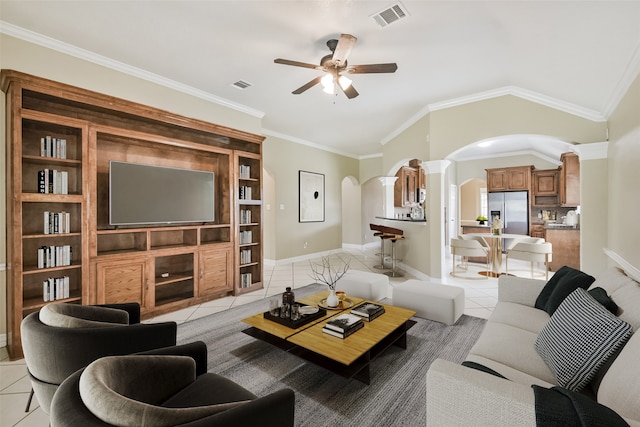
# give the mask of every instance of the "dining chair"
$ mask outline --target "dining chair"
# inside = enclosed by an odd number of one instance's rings
[[[468,271],[468,257],[486,257],[486,267],[489,271],[489,255],[490,251],[488,245],[484,246],[478,239],[456,238],[452,238],[451,241],[452,265],[452,270],[451,275],[456,278],[456,256],[461,256],[461,266],[463,271]],[[489,278],[485,274],[484,278]]]
[[[548,280],[549,262],[552,261],[552,244],[541,239],[543,242],[534,243],[530,243],[522,241],[516,243],[512,248],[507,251],[505,259],[505,271],[508,275],[508,262],[510,258],[529,261],[531,266],[531,278],[534,278],[534,263],[544,263],[545,267],[545,279]]]

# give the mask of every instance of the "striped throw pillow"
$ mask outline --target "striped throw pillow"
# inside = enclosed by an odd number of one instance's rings
[[[554,374],[559,385],[573,391],[580,391],[588,384],[603,364],[623,346],[633,333],[631,325],[623,321],[615,316],[588,294],[586,290],[578,288],[565,298],[538,335],[535,344],[536,350]]]

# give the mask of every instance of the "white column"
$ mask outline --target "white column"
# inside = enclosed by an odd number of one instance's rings
[[[423,161],[422,166],[429,176],[428,179],[427,196],[425,204],[425,212],[428,224],[429,234],[429,276],[436,278],[444,278],[446,269],[444,252],[445,244],[444,238],[445,234],[445,217],[444,210],[446,198],[444,173],[451,162],[447,160]]]
[[[378,178],[382,184],[383,188],[383,212],[382,216],[386,218],[394,218],[394,186],[395,182],[398,178],[394,176],[392,177],[380,177]]]

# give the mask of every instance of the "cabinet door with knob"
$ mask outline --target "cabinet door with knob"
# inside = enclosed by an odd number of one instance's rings
[[[200,250],[199,254],[198,271],[198,292],[200,296],[218,292],[223,293],[233,290],[233,248],[231,244],[217,244],[209,248]]]
[[[141,313],[145,313],[149,307],[147,302],[150,289],[149,274],[149,264],[147,256],[131,256],[126,259],[103,260],[95,263],[95,269],[97,288],[97,304],[115,304],[129,302],[136,302],[140,304],[141,308]]]

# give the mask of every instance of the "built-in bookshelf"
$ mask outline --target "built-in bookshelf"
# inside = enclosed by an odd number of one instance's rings
[[[238,256],[237,268],[239,275],[236,285],[236,291],[240,293],[249,292],[262,287],[263,260],[262,229],[262,204],[261,165],[260,156],[245,154],[236,154],[236,170],[238,194],[238,210],[237,243],[236,252]]]
[[[13,359],[22,357],[20,324],[24,316],[50,303],[59,301],[87,304],[139,302],[143,319],[228,295],[241,293],[262,287],[261,154],[264,137],[163,111],[147,106],[10,70],[1,70],[1,86],[6,95],[7,126],[7,331],[9,356]],[[109,222],[109,164],[111,160],[209,172],[215,175],[215,218],[210,221],[181,224],[155,224],[113,227]],[[248,251],[249,262],[240,263],[241,250]]]

